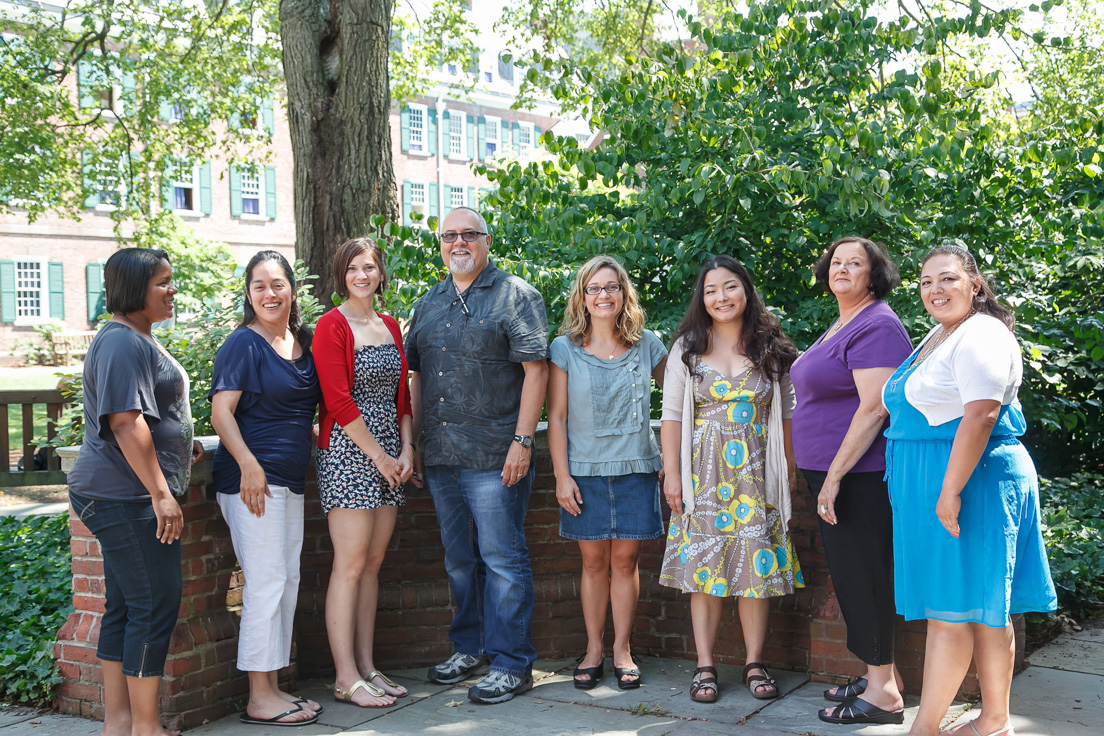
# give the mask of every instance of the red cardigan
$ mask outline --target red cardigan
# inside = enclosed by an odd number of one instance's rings
[[[351,396],[351,388],[354,378],[354,339],[351,327],[339,309],[333,308],[318,320],[312,344],[312,351],[322,391],[322,398],[319,408],[319,423],[318,448],[328,448],[331,431],[335,421],[341,426],[346,426],[360,416],[360,411]],[[407,384],[408,366],[403,347],[401,330],[396,320],[387,315],[379,314],[392,334],[399,352],[401,363],[401,371],[396,400],[397,416],[400,422],[403,417],[412,413]]]

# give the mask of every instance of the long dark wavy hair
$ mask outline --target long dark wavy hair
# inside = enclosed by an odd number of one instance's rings
[[[256,314],[251,304],[249,296],[249,286],[252,280],[252,274],[255,267],[266,261],[275,261],[280,267],[289,283],[291,290],[295,294],[297,285],[293,269],[284,256],[274,250],[265,250],[257,253],[251,258],[246,267],[244,277],[244,299],[243,318],[239,330],[251,324],[256,318]],[[289,328],[304,351],[309,350],[313,337],[313,332],[303,321],[301,316],[298,297],[292,301],[289,317]]]
[[[956,244],[946,244],[934,248],[925,255],[921,263],[921,269],[933,257],[942,255],[952,257],[958,261],[971,281],[979,286],[978,291],[973,300],[973,311],[991,316],[1001,321],[1012,331],[1015,325],[1015,315],[1011,308],[997,301],[996,297],[985,278],[980,272],[975,257],[965,248]]]
[[[683,340],[683,361],[691,374],[698,375],[694,363],[696,357],[708,352],[710,345],[710,332],[713,322],[704,305],[704,283],[708,273],[716,269],[725,269],[735,274],[742,284],[746,295],[746,302],[741,333],[741,346],[751,362],[773,380],[779,380],[789,369],[798,356],[797,348],[782,330],[779,320],[767,311],[751,280],[749,272],[739,261],[729,255],[713,255],[702,264],[687,311],[674,334],[674,343]]]

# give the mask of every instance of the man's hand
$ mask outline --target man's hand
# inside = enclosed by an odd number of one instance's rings
[[[528,471],[531,458],[531,449],[524,447],[516,441],[512,441],[501,476],[503,486],[512,486],[520,481]]]

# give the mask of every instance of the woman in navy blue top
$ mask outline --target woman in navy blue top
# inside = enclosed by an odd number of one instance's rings
[[[241,326],[228,337],[215,358],[211,391],[212,423],[221,440],[213,460],[213,477],[219,505],[231,533],[235,553],[245,577],[237,666],[249,675],[250,697],[241,721],[254,724],[297,725],[315,722],[320,705],[278,690],[277,671],[289,664],[293,621],[300,576],[299,563],[303,537],[305,475],[311,459],[313,419],[321,394],[310,348],[312,333],[302,322],[297,302],[294,273],[285,258],[273,250],[255,254],[246,267],[244,318]]]

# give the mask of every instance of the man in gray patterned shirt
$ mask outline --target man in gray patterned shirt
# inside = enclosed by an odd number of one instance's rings
[[[535,289],[521,279],[497,269],[489,259],[491,239],[484,217],[469,208],[456,208],[445,217],[440,226],[441,255],[451,274],[425,294],[418,304],[407,335],[406,351],[410,372],[416,447],[415,482],[420,484],[423,468],[440,524],[449,581],[458,608],[449,632],[455,654],[428,671],[430,681],[448,684],[459,682],[490,661],[490,673],[469,690],[469,699],[479,703],[501,703],[532,687],[531,666],[537,655],[530,638],[534,594],[532,574],[524,532],[524,520],[533,479],[532,438],[542,408],[548,369],[547,319],[543,299]]]

